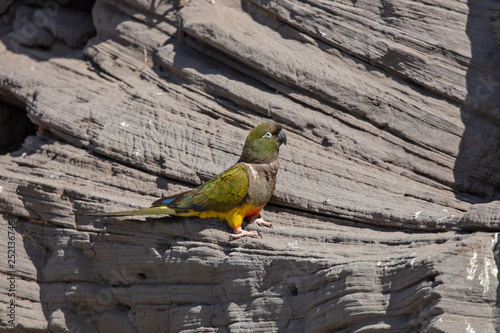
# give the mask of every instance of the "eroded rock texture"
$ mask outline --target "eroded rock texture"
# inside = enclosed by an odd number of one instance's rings
[[[500,98],[499,83],[500,7],[496,1],[336,1],[254,0],[128,1],[100,0],[95,2],[41,1],[0,2],[0,148],[0,250],[0,326],[15,332],[494,332],[499,329],[497,244],[500,227]],[[144,207],[160,197],[191,188],[235,163],[249,129],[267,118],[283,123],[290,143],[282,148],[277,190],[264,215],[275,227],[261,231],[262,238],[230,241],[230,228],[217,220],[167,217],[145,218],[102,218],[74,215],[73,211],[108,211]],[[34,126],[22,120],[24,109]],[[15,248],[15,262],[8,258]]]

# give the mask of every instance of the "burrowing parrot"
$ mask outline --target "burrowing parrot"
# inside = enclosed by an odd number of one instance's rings
[[[216,176],[205,183],[191,190],[169,197],[155,201],[150,208],[118,212],[102,213],[92,213],[87,215],[110,216],[155,215],[165,214],[177,216],[196,216],[202,218],[217,218],[228,223],[235,233],[231,237],[235,239],[247,236],[258,237],[257,231],[245,231],[241,226],[245,218],[249,224],[254,222],[261,226],[272,226],[258,216],[260,212],[270,199],[274,191],[279,164],[278,158],[280,145],[286,142],[286,136],[280,124],[269,120],[253,128],[247,137],[240,157],[236,164]]]

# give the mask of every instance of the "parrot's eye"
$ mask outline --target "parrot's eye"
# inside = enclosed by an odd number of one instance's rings
[[[266,138],[271,138],[272,137],[272,133],[268,132],[267,132],[262,136]]]

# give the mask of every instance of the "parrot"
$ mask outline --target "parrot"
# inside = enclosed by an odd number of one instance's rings
[[[262,226],[271,227],[271,224],[260,217],[260,212],[270,199],[275,189],[277,173],[279,168],[279,147],[288,142],[281,124],[272,121],[268,121],[260,124],[251,130],[246,138],[240,158],[235,164],[206,182],[193,189],[168,197],[153,202],[150,208],[115,212],[95,213],[89,213],[84,215],[105,216],[162,215],[181,216],[192,216],[202,218],[217,218],[224,222],[227,222],[234,232],[231,236],[234,240],[243,237],[259,237],[258,231],[245,231],[241,226],[244,220]]]

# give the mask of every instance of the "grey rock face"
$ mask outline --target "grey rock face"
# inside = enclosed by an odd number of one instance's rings
[[[499,139],[498,6],[493,0],[470,4],[447,0],[415,2],[330,2],[201,0],[165,2],[97,0],[90,15],[64,2],[7,2],[0,12],[0,101],[26,110],[38,133],[27,138],[20,150],[0,156],[0,229],[2,234],[0,268],[0,327],[19,332],[496,332],[498,324]],[[275,228],[259,230],[263,238],[230,241],[230,228],[219,220],[172,217],[99,218],[72,214],[79,211],[113,211],[145,207],[158,198],[192,188],[236,162],[249,129],[268,118],[283,123],[289,143],[281,149],[277,189],[263,215]],[[30,21],[38,34],[28,34]]]

